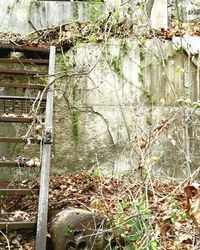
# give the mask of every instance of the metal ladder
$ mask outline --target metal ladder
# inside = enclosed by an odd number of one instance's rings
[[[37,221],[0,221],[0,230],[8,230],[35,229],[37,226],[36,235],[36,250],[46,250],[47,223],[48,203],[49,176],[50,172],[50,161],[52,137],[53,98],[55,75],[55,47],[51,46],[50,49],[24,46],[18,46],[10,44],[0,44],[0,89],[2,88],[5,92],[14,91],[16,95],[5,94],[7,95],[0,95],[0,127],[1,125],[0,134],[4,125],[9,123],[26,124],[26,123],[33,124],[37,122],[34,108],[37,106],[39,112],[41,116],[45,116],[43,133],[41,139],[33,138],[26,138],[19,136],[14,136],[0,135],[0,141],[1,145],[0,150],[12,143],[15,145],[30,143],[28,144],[38,143],[41,147],[41,153],[40,186],[39,190],[26,188],[13,188],[0,181],[0,196],[4,197],[8,195],[13,196],[28,195],[39,194],[39,200]],[[19,168],[27,168],[28,161],[23,157],[23,161],[18,158],[6,158],[1,151],[0,154],[0,172],[2,169]],[[32,96],[17,95],[18,90],[22,91],[27,91],[39,93],[38,97]],[[9,54],[19,52],[24,56],[21,58],[10,58]],[[43,70],[37,69],[48,65],[48,72]],[[21,77],[20,79],[26,79],[26,81],[16,80],[17,77]],[[46,84],[37,84],[40,82],[44,82],[45,79]],[[48,81],[46,80],[46,76],[48,76]],[[46,98],[43,98],[45,92]]]

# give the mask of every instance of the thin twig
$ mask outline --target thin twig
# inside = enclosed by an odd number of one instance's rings
[[[8,250],[11,250],[9,239],[7,237],[1,230],[0,232],[6,240],[7,244]]]

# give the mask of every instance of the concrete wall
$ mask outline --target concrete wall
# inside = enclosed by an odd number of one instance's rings
[[[141,27],[144,33],[144,31],[149,29],[150,24],[152,28],[159,29],[162,27],[167,29],[168,22],[168,18],[171,19],[168,15],[176,15],[176,5],[174,0],[155,0],[153,6],[150,16],[150,23],[146,13],[140,6],[136,4],[134,0],[127,2],[127,5],[123,5],[120,7],[123,1],[108,0],[99,3],[84,1],[48,1],[26,0],[8,0],[6,1],[0,1],[0,32],[14,32],[22,34],[26,34],[38,29],[47,28],[61,23],[82,22],[93,21],[98,17],[111,10],[113,11],[113,6],[116,10],[119,8],[120,17],[125,17],[135,25],[140,26],[135,29],[141,32]],[[199,8],[189,0],[179,1],[179,6],[182,19],[186,21],[199,20]],[[146,1],[147,5],[152,0]],[[143,1],[137,1],[141,3]]]
[[[134,33],[147,33],[152,22],[153,28],[163,26],[161,27],[166,27],[167,23],[166,17],[167,9],[167,4],[162,5],[162,1],[167,1],[165,0],[159,0],[155,2],[150,23],[146,12],[133,0],[127,3],[127,5],[123,5],[121,0],[116,1],[114,0],[107,0],[102,2],[80,1],[48,1],[26,0],[9,0],[0,2],[0,32],[12,32],[19,33],[23,35],[28,34],[36,30],[51,27],[63,23],[81,22],[86,22],[90,21],[95,22],[100,17],[110,11],[114,13],[114,11],[118,12],[120,20],[126,19],[126,21],[134,26]],[[160,1],[161,1],[162,8],[158,11],[156,9],[157,3],[160,7]]]
[[[96,14],[100,15],[106,11],[102,3],[90,4],[92,3],[82,1],[78,2],[74,1],[44,1],[22,0],[18,1],[14,0],[9,0],[5,1],[0,1],[0,32],[14,32],[22,34],[27,34],[37,29],[48,28],[63,22],[68,23],[75,21],[80,22],[85,22],[91,20],[93,11],[95,8],[98,9]]]
[[[186,128],[184,119],[191,109],[190,105],[180,109],[176,107],[176,100],[182,96],[193,101],[197,100],[198,79],[196,66],[189,62],[187,56],[173,48],[171,41],[162,41],[155,39],[146,40],[145,44],[141,46],[136,38],[123,40],[110,40],[105,43],[98,44],[92,43],[78,44],[70,49],[65,55],[66,66],[61,55],[57,55],[57,72],[66,70],[66,75],[58,79],[56,83],[55,98],[53,158],[53,169],[58,172],[72,171],[100,166],[110,172],[121,172],[137,168],[141,158],[158,175],[162,172],[171,176],[188,176],[188,163],[192,169],[198,166],[199,156],[198,157],[199,140],[194,137],[198,134],[198,118]],[[76,2],[19,1],[9,0],[5,2],[0,1],[0,31],[11,31],[25,33],[34,31],[29,19],[36,29],[47,27],[62,21],[78,21],[83,22],[87,20],[89,7],[87,2],[78,2],[78,9]],[[164,119],[172,119],[169,128],[165,130],[152,142],[148,141],[150,133]],[[145,150],[140,148],[138,140],[144,137],[148,142]],[[30,156],[35,154],[28,148],[18,149],[18,154],[26,153]],[[11,125],[10,132],[15,133],[19,130],[16,126]],[[1,151],[2,155],[11,151],[8,147],[5,152]],[[1,93],[5,94],[4,88]],[[141,30],[141,27],[136,25]]]
[[[186,105],[181,108],[176,106],[176,100],[182,97],[189,98],[193,102],[197,100],[197,93],[198,85],[196,64],[188,63],[188,57],[174,49],[171,41],[161,41],[157,39],[146,40],[145,44],[141,46],[136,39],[117,40],[112,39],[104,43],[86,43],[78,44],[64,54],[64,60],[61,54],[57,53],[57,72],[61,72],[62,77],[58,78],[55,85],[54,138],[52,157],[53,170],[60,173],[95,168],[99,166],[108,172],[115,172],[132,171],[137,168],[141,160],[152,169],[157,176],[162,175],[183,177],[189,175],[187,161],[191,165],[191,169],[198,167],[199,158],[198,154],[200,143],[198,138],[199,130],[198,114],[197,109],[191,121],[186,128],[185,118],[191,111],[191,105]],[[39,147],[20,146],[0,147],[1,156],[23,155],[28,158],[39,155]],[[23,135],[27,127],[13,124],[0,129],[1,136],[6,132],[8,136]],[[155,138],[150,140],[152,131],[165,119],[169,119],[169,126]],[[1,95],[16,94],[1,88]],[[1,81],[13,82],[13,78],[1,77]],[[146,144],[145,150],[139,146],[143,137]],[[23,82],[32,80],[18,77],[14,80]],[[26,93],[17,93],[21,95],[30,95],[30,90]]]
[[[193,140],[190,152],[191,166],[193,170],[198,164],[199,157],[193,148],[199,148],[199,142],[185,136],[184,124],[185,108],[177,108],[176,100],[182,96],[196,101],[197,95],[196,66],[188,63],[187,57],[173,49],[171,41],[147,40],[144,47],[139,46],[137,40],[128,39],[125,51],[120,40],[111,40],[106,44],[80,44],[67,53],[68,62],[73,61],[75,67],[68,70],[67,74],[69,75],[58,80],[57,84],[55,112],[54,163],[58,172],[89,168],[99,165],[109,171],[120,172],[133,169],[138,166],[139,159],[144,155],[145,161],[149,161],[156,174],[166,173],[170,176],[185,176],[189,174],[185,166],[186,158],[186,144]],[[164,119],[172,119],[168,128],[158,136],[156,142],[151,142],[144,152],[138,146],[137,137],[148,137],[151,130]],[[189,127],[189,136],[196,131],[197,125]],[[60,58],[57,67],[61,63]]]

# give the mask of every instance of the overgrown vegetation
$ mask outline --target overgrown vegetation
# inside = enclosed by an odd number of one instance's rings
[[[118,250],[158,250],[162,247],[165,249],[180,249],[192,249],[190,248],[198,249],[200,245],[198,238],[198,227],[200,226],[199,215],[199,185],[196,183],[188,183],[187,179],[178,185],[162,183],[155,179],[151,179],[150,183],[135,180],[132,177],[120,176],[105,177],[100,168],[94,171],[86,173],[77,173],[70,175],[63,176],[59,175],[51,175],[50,182],[51,192],[49,196],[49,209],[53,215],[53,210],[59,210],[70,207],[79,207],[100,214],[105,220],[106,228],[103,232],[108,242],[109,249]],[[13,204],[13,199],[9,198],[1,200],[1,209],[4,209],[5,215],[9,214],[14,220],[19,220],[25,217],[29,220],[34,220],[37,213],[37,197],[27,195],[18,199],[18,204]],[[27,249],[31,246],[31,239],[24,236],[18,237],[14,234],[7,234],[6,239],[4,234],[0,236],[0,247],[6,247],[9,242],[12,247]],[[67,238],[73,229],[73,225],[67,222],[64,234]],[[34,180],[26,185],[38,185],[38,180]],[[21,184],[15,183],[15,187],[19,188]],[[17,205],[18,212],[14,211]]]
[[[141,28],[138,33],[137,26],[131,21],[136,11],[145,11],[146,1],[139,2],[135,8],[128,2],[116,8],[111,8],[105,14],[100,15],[101,2],[92,2],[88,10],[91,22],[81,23],[76,20],[71,23],[67,23],[50,28],[39,30],[25,37],[17,35],[10,39],[12,43],[19,45],[37,46],[46,47],[50,45],[56,45],[60,53],[58,57],[58,69],[57,78],[69,78],[73,76],[87,76],[94,85],[94,90],[99,90],[100,80],[95,81],[91,78],[91,74],[98,63],[105,63],[113,74],[113,82],[106,82],[108,86],[116,86],[108,93],[115,93],[114,97],[117,101],[119,112],[122,118],[122,122],[128,135],[126,141],[123,152],[130,148],[130,158],[132,170],[130,178],[117,176],[105,177],[103,171],[96,167],[100,163],[96,164],[92,173],[80,173],[68,176],[52,175],[51,180],[51,193],[49,199],[49,210],[63,209],[69,206],[82,208],[102,215],[106,222],[106,232],[109,237],[109,248],[115,250],[121,250],[200,249],[199,230],[200,225],[199,216],[200,206],[199,189],[198,184],[188,184],[188,180],[198,177],[199,168],[179,184],[162,183],[152,177],[166,157],[165,152],[169,148],[169,144],[178,160],[178,171],[186,170],[189,174],[194,167],[191,158],[191,145],[197,131],[200,104],[198,94],[191,97],[192,90],[184,84],[185,73],[191,71],[190,54],[188,58],[188,66],[182,67],[176,65],[175,73],[182,75],[184,95],[174,92],[174,84],[167,73],[168,62],[157,39],[166,40],[178,35],[182,37],[188,33],[194,36],[200,36],[200,27],[199,22],[184,24],[179,14],[179,10],[176,5],[176,18],[169,29],[152,30],[148,24],[147,13],[142,12],[146,18],[145,33]],[[36,218],[37,197],[19,197],[17,206],[11,199],[1,199],[1,209],[4,213],[6,218],[10,216],[14,220],[23,217],[29,221]],[[154,66],[159,64],[161,73],[160,85],[168,84],[169,88],[159,100],[155,101],[157,97],[150,87],[153,82],[148,83],[144,76],[144,71],[152,62],[144,63],[147,59],[147,52],[155,59]],[[82,42],[86,46],[93,43],[97,49],[101,42],[101,53],[96,62],[88,61],[87,65],[82,57],[83,64],[72,61],[72,57],[65,53],[73,49],[75,54],[78,47]],[[72,138],[77,143],[80,136],[79,120],[81,111],[77,105],[76,86],[68,91],[71,96],[66,95],[70,112]],[[0,248],[9,247],[11,243],[15,248],[29,245],[28,241],[14,236],[2,234]],[[126,99],[126,92],[121,100],[120,94],[125,92],[123,88],[126,84],[141,92],[136,103]],[[130,73],[137,75],[137,80],[129,80],[125,74],[123,66],[124,58],[138,67],[138,71]],[[170,98],[169,103],[174,109],[169,110],[169,113],[155,119],[153,109],[158,105],[166,107],[166,98]],[[128,54],[132,50],[131,43],[132,38],[138,43],[138,53],[139,63]],[[121,40],[115,46],[115,52],[105,54],[106,49],[111,47],[109,41]],[[145,41],[155,38],[156,53],[148,48]],[[136,116],[128,123],[127,109],[128,100],[131,103],[131,116],[134,111]],[[122,129],[120,124],[116,128],[119,142],[121,139]],[[68,224],[65,231],[65,237],[68,237],[73,225]],[[144,122],[140,122],[144,112],[145,106],[149,109],[144,118]],[[26,184],[32,187],[38,184],[38,180]],[[195,88],[199,88],[198,83],[199,69],[197,65],[197,84]],[[170,175],[164,178],[176,183],[176,182]],[[16,207],[23,213],[15,213]],[[13,6],[8,8],[8,14],[12,11]],[[77,10],[74,17],[78,18]],[[165,149],[158,147],[163,144]],[[169,159],[171,165],[174,159]],[[102,73],[101,81],[105,77]],[[140,86],[135,87],[139,82]],[[177,128],[177,124],[182,127]],[[141,111],[137,113],[136,109]]]

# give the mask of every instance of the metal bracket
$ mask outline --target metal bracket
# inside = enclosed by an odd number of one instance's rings
[[[51,131],[45,131],[44,138],[44,144],[51,144],[52,142],[52,135]]]

